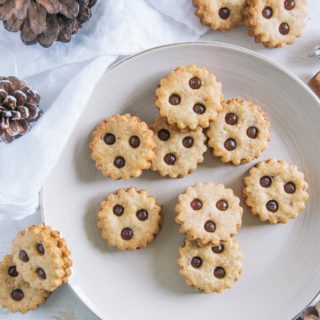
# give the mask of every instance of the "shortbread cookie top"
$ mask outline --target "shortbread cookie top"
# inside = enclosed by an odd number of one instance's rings
[[[181,66],[169,73],[167,77],[161,80],[159,86],[156,91],[157,98],[156,103],[157,108],[159,108],[161,116],[166,118],[169,124],[175,124],[181,129],[189,128],[193,130],[199,126],[205,128],[209,126],[209,122],[215,119],[218,112],[222,110],[221,101],[224,99],[221,91],[221,84],[217,82],[215,76],[211,74],[204,68],[199,68],[194,65],[189,65],[189,67]]]
[[[167,123],[164,119],[159,117],[149,126],[154,132],[156,138],[156,142],[155,157],[152,161],[152,170],[158,171],[161,176],[165,176],[167,175],[172,178],[183,177],[195,170],[198,163],[203,162],[203,154],[207,149],[205,142],[206,138],[200,127],[194,131],[189,131],[181,132],[176,126],[167,124]]]
[[[184,193],[179,195],[178,199],[178,203],[176,207],[176,221],[180,226],[180,231],[187,234],[189,239],[198,241],[199,244],[204,245],[208,244],[217,245],[222,241],[227,241],[232,236],[237,233],[237,229],[241,227],[243,209],[239,206],[240,200],[234,194],[232,190],[224,187],[221,183],[215,184],[208,182],[198,183],[191,187],[189,186]]]
[[[203,24],[208,25],[211,29],[216,30],[224,31],[235,28],[243,21],[243,12],[246,4],[246,0],[236,0],[238,1],[230,0],[193,0],[193,5],[197,8],[195,13],[200,19]]]
[[[270,159],[269,160],[260,162],[249,170],[249,174],[244,179],[244,185],[243,194],[245,199],[245,203],[250,207],[253,214],[258,216],[263,221],[268,221],[271,223],[287,223],[289,218],[297,218],[299,210],[304,210],[306,201],[309,197],[307,191],[308,185],[304,178],[304,174],[298,171],[297,167],[282,160]]]
[[[180,267],[180,273],[185,279],[188,284],[193,286],[196,290],[205,291],[207,294],[213,291],[220,292],[226,288],[231,288],[242,272],[242,254],[236,241],[232,239],[222,244],[218,244],[217,246],[207,245],[201,248],[196,242],[186,239],[184,246],[179,249],[180,256],[178,260],[178,263]]]
[[[260,108],[249,101],[238,99],[231,99],[223,103],[223,111],[219,113],[217,119],[211,123],[206,133],[209,138],[208,144],[212,149],[213,154],[218,157],[224,162],[236,165],[249,162],[259,157],[262,152],[266,149],[270,139],[270,123],[266,114]]]
[[[301,35],[307,19],[307,0],[247,0],[247,6],[244,13],[245,17],[245,22],[249,28],[249,34],[255,37],[256,42],[262,43],[267,47],[282,47],[287,44],[291,44]]]
[[[67,247],[65,240],[61,237],[59,232],[53,230],[48,226],[40,225],[36,225],[20,231],[13,242],[13,260],[17,267],[18,272],[23,276],[24,280],[28,282],[32,287],[52,291],[62,284],[66,282],[71,273],[72,262],[70,259],[70,252]]]
[[[12,256],[5,256],[0,263],[0,306],[7,308],[12,312],[18,312],[25,313],[30,310],[34,310],[41,304],[45,303],[48,296],[49,296],[49,292],[39,289],[34,288],[24,281],[20,273],[17,271],[15,263],[12,260]]]
[[[116,247],[120,250],[130,249],[131,250],[139,249],[144,247],[153,240],[160,230],[161,222],[161,214],[160,216],[161,207],[156,203],[156,199],[144,190],[133,188],[121,189],[108,195],[107,199],[101,203],[101,208],[97,218],[97,225],[103,238],[107,240],[108,244]]]
[[[132,177],[137,177],[141,175],[143,169],[149,169],[151,165],[151,161],[154,157],[154,151],[155,145],[153,133],[148,127],[146,123],[142,121],[137,117],[126,114],[122,115],[116,115],[100,123],[92,134],[92,140],[90,144],[92,151],[92,159],[96,161],[96,168],[101,171],[103,175],[111,177],[113,179],[128,179]]]

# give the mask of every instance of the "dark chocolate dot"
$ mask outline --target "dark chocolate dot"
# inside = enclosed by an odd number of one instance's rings
[[[212,233],[213,232],[216,230],[216,226],[214,222],[210,220],[206,221],[206,222],[204,226],[204,229],[208,232]]]
[[[184,147],[187,148],[191,148],[193,145],[193,138],[190,136],[188,136],[184,138],[182,142]]]
[[[174,154],[170,153],[169,153],[164,156],[164,160],[167,165],[174,165],[176,160],[176,156]]]
[[[202,114],[205,113],[206,109],[204,105],[199,103],[195,104],[193,107],[193,111],[198,114]]]
[[[11,294],[12,299],[16,301],[20,301],[24,298],[24,294],[22,290],[20,289],[14,289]]]
[[[148,211],[145,210],[145,209],[141,209],[137,211],[136,214],[137,218],[142,221],[145,221],[148,217]]]
[[[291,194],[295,192],[296,191],[296,187],[294,183],[293,182],[289,182],[285,184],[284,187],[285,192]]]
[[[29,260],[28,253],[27,255],[26,251],[22,250],[20,250],[19,254],[19,258],[24,262],[28,262]]]
[[[180,96],[176,94],[172,94],[169,98],[169,103],[172,105],[176,105],[180,104],[181,100],[181,97]]]
[[[118,168],[121,168],[125,166],[125,159],[123,157],[119,156],[117,157],[116,157],[114,161],[114,165]]]
[[[113,209],[113,213],[117,216],[121,216],[124,212],[124,207],[118,204],[114,206]]]
[[[127,241],[131,239],[133,236],[133,230],[130,228],[124,228],[123,230],[122,228],[121,235],[122,239]]]
[[[225,149],[228,149],[226,150],[230,151],[234,150],[237,146],[237,144],[235,140],[231,138],[229,138],[225,141],[224,145]]]
[[[220,8],[219,11],[219,15],[221,19],[226,19],[228,18],[230,14],[230,10],[228,8],[224,7],[222,8]]]
[[[130,146],[134,148],[138,148],[140,144],[140,140],[138,136],[131,136],[129,140],[129,142]]]
[[[273,11],[271,7],[267,6],[265,7],[264,8],[262,12],[263,17],[267,19],[271,18],[273,14]]]
[[[158,135],[159,139],[163,141],[167,141],[170,137],[170,133],[169,131],[165,129],[161,129],[160,131],[159,129]]]
[[[190,203],[190,207],[191,206],[193,210],[199,210],[201,209],[203,205],[200,199],[195,199]]]
[[[218,201],[217,200],[216,205],[217,209],[223,211],[227,210],[228,206],[228,204],[226,200],[222,199]]]
[[[16,267],[17,266],[10,266],[8,269],[8,274],[12,277],[17,277],[19,273],[17,272]]]
[[[281,23],[279,27],[279,31],[282,35],[286,35],[288,34],[290,29],[288,24],[286,23]]]
[[[237,124],[238,120],[238,116],[234,113],[227,113],[225,117],[225,122],[230,125],[234,125]]]
[[[201,267],[202,263],[202,259],[200,257],[196,256],[191,259],[191,263],[192,267],[197,268],[197,269]]]
[[[292,10],[295,6],[295,1],[293,0],[285,0],[284,2],[284,6],[286,10]]]
[[[258,138],[257,137],[259,132],[258,128],[257,128],[253,126],[251,127],[249,127],[246,132],[248,137],[252,139]]]
[[[277,201],[273,200],[269,200],[266,205],[266,207],[269,211],[274,212],[276,212],[278,209],[278,205]]]
[[[269,187],[272,183],[272,181],[271,177],[267,176],[264,176],[260,178],[260,185],[265,188]]]
[[[212,250],[213,252],[218,254],[223,252],[224,250],[224,246],[223,244],[219,244],[219,245],[212,247]]]
[[[219,279],[224,278],[226,274],[226,273],[223,267],[216,267],[214,270],[214,276]]]
[[[36,269],[36,272],[39,277],[39,278],[44,279],[46,279],[46,274],[44,270],[43,269],[39,267],[39,268]]]
[[[45,249],[43,245],[44,244],[38,243],[36,247],[39,254],[44,255],[45,253]]]
[[[189,86],[193,89],[199,89],[201,86],[201,81],[198,77],[194,77],[190,79],[189,82]]]
[[[106,144],[111,145],[115,143],[116,139],[115,135],[111,133],[107,133],[104,137],[104,141]]]

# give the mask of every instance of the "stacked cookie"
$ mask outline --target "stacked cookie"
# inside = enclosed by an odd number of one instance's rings
[[[127,114],[114,116],[101,122],[93,132],[90,147],[98,170],[113,179],[127,179],[141,175],[143,169],[151,169],[163,176],[174,178],[183,177],[195,170],[204,159],[203,155],[209,146],[213,154],[224,163],[236,166],[256,160],[268,146],[270,139],[270,121],[263,109],[250,101],[234,98],[225,101],[222,91],[222,87],[214,75],[204,68],[189,65],[178,67],[161,80],[156,90],[156,106],[160,114],[149,126],[137,117]],[[226,288],[230,288],[239,277],[242,270],[242,254],[236,241],[233,237],[241,226],[243,210],[240,206],[240,202],[231,189],[227,189],[220,183],[205,182],[195,184],[178,197],[178,203],[176,207],[176,221],[180,226],[180,231],[187,236],[185,243],[180,249],[180,257],[178,261],[181,275],[185,277],[187,282],[198,290],[220,292]],[[304,175],[296,167],[282,160],[270,159],[256,164],[244,179],[243,198],[252,213],[262,220],[272,223],[287,223],[290,218],[297,218],[299,211],[304,209],[308,195],[307,191],[308,185],[304,179]],[[160,230],[161,220],[161,207],[157,204],[156,199],[145,191],[137,188],[119,189],[102,202],[97,224],[102,236],[110,245],[122,250],[133,250],[142,248],[152,241]]]
[[[307,19],[307,0],[240,0],[236,1],[230,0],[192,0],[196,9],[195,13],[200,19],[203,24],[207,25],[214,30],[226,31],[235,28],[242,23],[247,24],[249,35],[255,37],[255,42],[264,44],[267,47],[282,47],[287,44],[291,44],[301,35]]]
[[[57,231],[53,231],[50,227],[40,224],[20,231],[13,242],[12,255],[5,256],[0,263],[0,306],[7,308],[11,311],[25,313],[36,308],[41,304],[45,303],[51,292],[58,288],[61,284],[66,283],[71,273],[72,262],[70,259],[70,252],[64,240]]]

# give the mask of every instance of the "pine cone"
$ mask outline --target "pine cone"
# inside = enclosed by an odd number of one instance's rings
[[[71,40],[71,36],[77,32],[81,28],[82,24],[89,20],[92,16],[91,9],[95,4],[97,0],[0,0],[0,20],[3,20],[4,27],[9,31],[14,32],[21,31],[21,38],[24,43],[28,45],[39,43],[44,47],[50,47],[55,41],[68,42]]]
[[[26,83],[13,76],[10,77],[0,77],[0,142],[10,143],[15,139],[20,137],[30,130],[31,126],[30,123],[39,119],[43,112],[39,109],[40,96],[29,88]]]

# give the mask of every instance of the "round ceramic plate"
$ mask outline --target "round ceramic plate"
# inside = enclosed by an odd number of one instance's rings
[[[42,197],[43,215],[45,223],[61,231],[70,246],[74,263],[73,274],[69,282],[71,287],[85,304],[100,318],[118,320],[137,319],[218,319],[251,319],[257,315],[261,319],[290,319],[312,300],[320,287],[320,215],[320,179],[319,168],[320,106],[316,98],[303,83],[275,63],[255,53],[238,47],[212,43],[186,43],[152,49],[130,58],[109,69],[98,83],[86,108],[76,126],[54,170],[44,185]],[[177,197],[188,186],[200,181],[222,182],[240,197],[242,179],[247,170],[256,162],[236,167],[224,165],[207,152],[204,161],[193,174],[181,179],[163,178],[150,171],[145,172],[141,177],[127,181],[113,181],[100,175],[90,157],[89,144],[91,132],[100,121],[114,114],[129,113],[140,116],[145,121],[151,121],[158,113],[154,105],[156,87],[160,79],[177,66],[192,64],[208,68],[223,85],[223,91],[226,97],[238,97],[251,100],[263,107],[270,117],[272,128],[271,144],[261,159],[273,157],[298,164],[310,185],[310,199],[305,212],[285,225],[273,225],[262,223],[245,209],[243,219],[243,226],[236,237],[244,254],[244,272],[234,287],[219,294],[209,294],[197,293],[180,277],[177,265],[178,248],[183,242],[184,236],[180,234],[174,220],[174,209]],[[163,204],[164,221],[162,230],[156,240],[143,250],[132,252],[122,252],[109,248],[101,238],[96,227],[96,218],[100,202],[111,192],[117,189],[131,186],[145,188]]]

